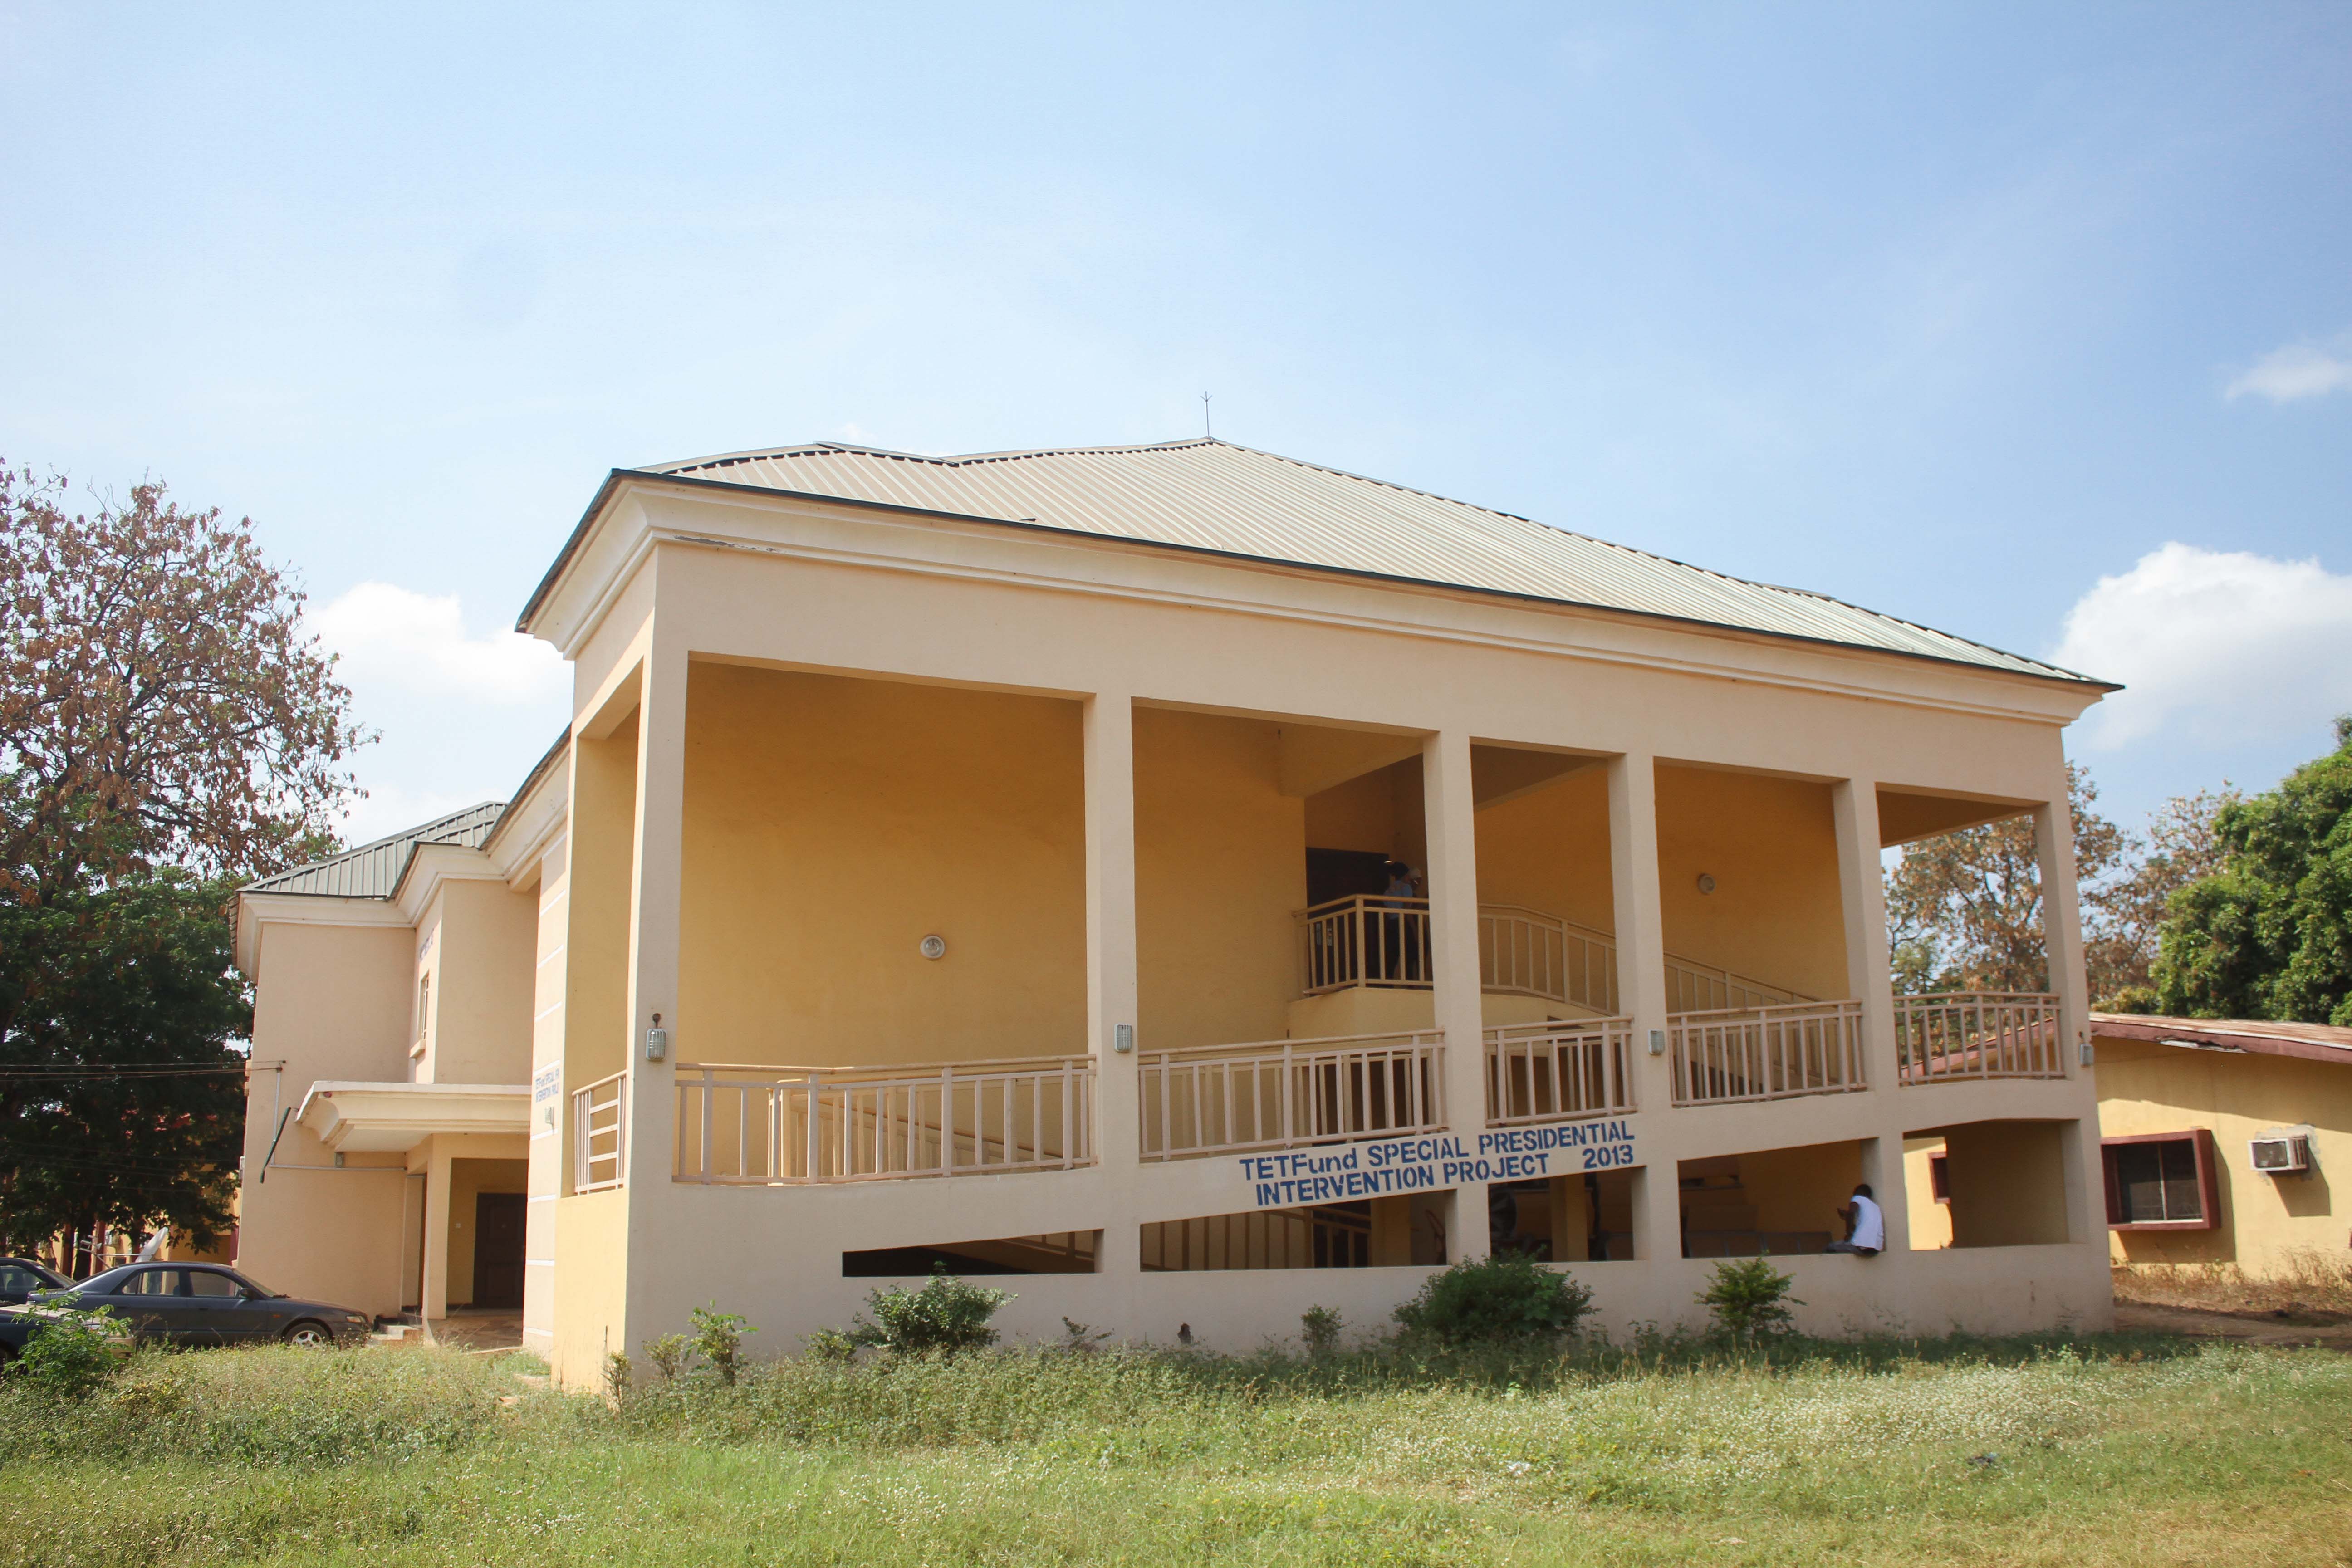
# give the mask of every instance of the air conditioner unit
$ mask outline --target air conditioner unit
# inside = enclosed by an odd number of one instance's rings
[[[2277,1174],[2303,1173],[2310,1169],[2310,1139],[2306,1135],[2291,1134],[2257,1138],[2250,1141],[2250,1153],[2252,1169],[2260,1173]]]

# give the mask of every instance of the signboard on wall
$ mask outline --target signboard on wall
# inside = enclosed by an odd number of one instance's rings
[[[1237,1157],[1236,1165],[1255,1208],[1295,1207],[1453,1188],[1466,1184],[1533,1180],[1633,1167],[1640,1163],[1633,1119],[1612,1120],[1491,1130],[1475,1134],[1434,1134]]]
[[[552,1130],[556,1124],[556,1104],[561,1089],[562,1069],[560,1065],[551,1065],[540,1070],[533,1079],[533,1121],[544,1129]]]

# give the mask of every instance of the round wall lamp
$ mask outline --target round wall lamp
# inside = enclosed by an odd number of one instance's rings
[[[936,961],[943,958],[947,950],[947,944],[943,936],[934,933],[925,935],[919,943],[919,952],[924,959]]]
[[[1696,881],[1699,892],[1703,895],[1710,894],[1716,889],[1717,880],[1712,874],[1701,873]]]

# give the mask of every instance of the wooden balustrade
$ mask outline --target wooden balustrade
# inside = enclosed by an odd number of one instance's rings
[[[1435,1031],[1268,1042],[1146,1053],[1139,1061],[1141,1157],[1164,1160],[1432,1131],[1444,1127],[1441,1037]]]
[[[623,1182],[626,1124],[626,1071],[611,1075],[573,1091],[572,1098],[573,1122],[573,1193],[584,1193],[620,1186]]]
[[[792,1184],[1068,1169],[1093,1163],[1091,1135],[1095,1071],[1091,1058],[1071,1057],[848,1069],[680,1064],[677,1078],[677,1137],[675,1180],[707,1184]]]
[[[1948,993],[1895,998],[1899,1083],[1906,1085],[2004,1079],[2063,1079],[2066,1075],[2059,998],[2052,994]]]
[[[1636,1108],[1630,1053],[1633,1022],[1625,1016],[1585,1022],[1559,1022],[1497,1027],[1486,1031],[1486,1124],[1491,1127],[1566,1121],[1632,1111]]]
[[[1674,1100],[1676,1106],[1766,1100],[1806,1095],[1855,1091],[1866,1089],[1862,1044],[1862,1005],[1857,1000],[1840,1000],[1781,1005],[1690,1012],[1668,1016]]]

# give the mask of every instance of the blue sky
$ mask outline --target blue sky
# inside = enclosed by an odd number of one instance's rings
[[[269,550],[299,567],[383,742],[364,757],[363,833],[509,789],[562,721],[561,679],[500,636],[608,467],[821,437],[928,452],[1173,438],[1198,431],[1204,388],[1221,435],[1758,578],[1813,588],[2012,649],[2075,659],[2135,689],[2072,738],[2122,818],[2226,775],[2259,786],[2321,748],[2352,682],[2352,8],[2312,6],[642,7],[181,8],[1,5],[0,455],[118,489],[144,473],[254,520]]]

